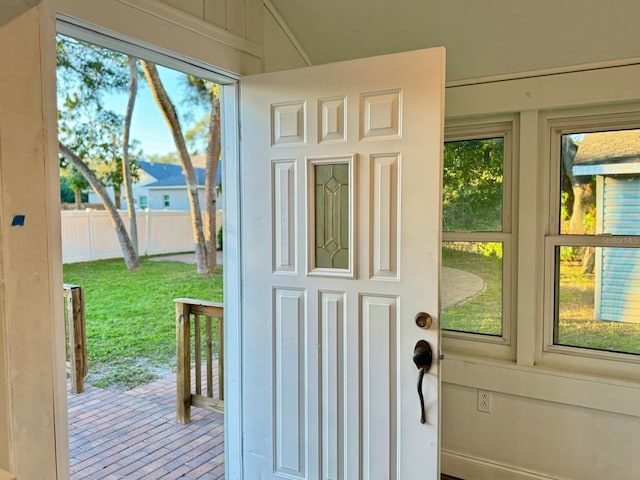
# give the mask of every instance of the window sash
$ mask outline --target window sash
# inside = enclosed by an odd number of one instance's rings
[[[608,351],[574,346],[554,344],[554,330],[557,319],[556,296],[559,286],[556,282],[556,248],[564,246],[579,247],[640,248],[640,235],[586,234],[561,234],[560,210],[561,200],[561,139],[563,135],[634,129],[640,128],[640,117],[637,112],[608,115],[592,115],[581,117],[547,119],[549,138],[549,169],[547,224],[547,233],[544,238],[544,258],[542,342],[542,347],[539,357],[539,363],[568,368],[574,370],[593,371],[620,376],[638,377],[636,364],[640,364],[640,355],[629,353]]]
[[[442,231],[442,242],[498,242],[502,244],[503,251],[502,266],[502,335],[498,336],[469,332],[464,332],[442,329],[443,350],[458,353],[485,356],[504,359],[515,359],[515,316],[516,304],[515,300],[517,276],[515,246],[516,236],[513,231],[517,210],[517,206],[513,200],[517,198],[516,192],[514,150],[514,131],[517,131],[515,118],[503,117],[502,121],[495,121],[478,124],[469,124],[463,120],[451,121],[445,131],[445,142],[451,142],[467,140],[478,140],[503,137],[502,227],[502,231]]]

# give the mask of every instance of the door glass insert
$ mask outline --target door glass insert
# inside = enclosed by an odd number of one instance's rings
[[[349,163],[342,162],[340,163],[329,163],[315,164],[313,168],[315,192],[315,209],[314,213],[315,225],[315,268],[349,269],[350,217],[350,209],[349,192],[350,186]]]

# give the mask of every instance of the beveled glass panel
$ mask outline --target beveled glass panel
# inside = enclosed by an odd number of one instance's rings
[[[350,222],[349,213],[350,209],[349,200],[349,163],[336,163],[334,164],[314,164],[315,210],[315,268],[324,268],[349,269],[349,228]]]

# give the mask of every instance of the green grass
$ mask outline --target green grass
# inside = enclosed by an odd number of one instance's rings
[[[595,280],[593,274],[582,274],[580,262],[563,261],[560,273],[560,303],[558,328],[555,343],[563,345],[636,354],[640,354],[640,323],[594,320],[594,292]],[[464,252],[443,248],[442,264],[446,267],[455,268],[473,273],[483,278],[486,285],[485,291],[466,302],[450,307],[442,312],[442,326],[446,329],[467,332],[497,335],[501,334],[502,288],[502,264],[499,258]]]
[[[469,272],[479,276],[484,280],[486,288],[482,293],[465,302],[450,307],[442,311],[442,327],[448,330],[495,335],[502,335],[502,260],[494,256],[485,256],[480,254],[463,252],[443,247],[442,256],[442,266]]]
[[[560,272],[560,298],[559,321],[556,339],[557,344],[628,353],[640,354],[640,324],[636,323],[594,320],[594,295],[595,281],[594,274],[583,274],[580,262],[562,261]]]
[[[89,370],[88,382],[96,386],[124,390],[150,381],[175,370],[175,313],[174,298],[188,297],[214,301],[222,301],[222,271],[220,266],[212,275],[197,275],[195,266],[176,262],[158,262],[143,258],[139,272],[128,272],[121,259],[64,265],[64,282],[83,286],[85,291],[87,343]]]

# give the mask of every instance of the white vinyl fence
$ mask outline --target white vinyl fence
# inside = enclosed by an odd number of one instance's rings
[[[101,210],[87,210],[83,211],[61,211],[63,259],[63,263],[70,263],[122,257],[122,252],[117,237],[106,212]],[[136,211],[139,251],[140,255],[148,255],[192,251],[194,249],[190,215],[189,211],[173,211],[164,210],[160,211]],[[128,229],[129,220],[126,212],[120,212],[121,216]],[[221,218],[220,211],[218,213],[218,222]]]

